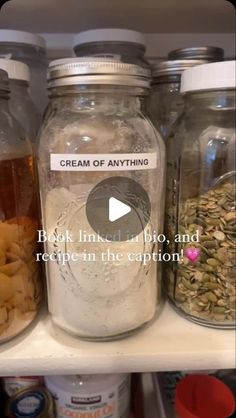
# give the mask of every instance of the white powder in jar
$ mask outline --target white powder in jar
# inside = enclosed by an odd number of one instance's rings
[[[94,338],[107,338],[128,332],[141,326],[152,319],[156,310],[158,288],[157,287],[157,264],[152,261],[145,266],[139,261],[129,261],[127,254],[134,253],[151,252],[151,244],[144,243],[143,234],[139,234],[137,241],[85,242],[80,242],[54,243],[47,242],[45,249],[46,253],[61,252],[81,254],[81,261],[71,261],[63,266],[61,262],[51,261],[47,262],[49,309],[56,324],[68,331],[81,337]],[[65,233],[66,230],[75,237],[79,229],[93,235],[94,233],[87,220],[85,207],[86,199],[80,197],[64,188],[55,188],[48,192],[44,216],[44,223],[47,234],[60,233]],[[101,261],[101,252],[106,253],[108,249],[113,253],[119,253],[123,255],[121,261]],[[96,261],[83,261],[82,256],[85,252],[95,254]]]

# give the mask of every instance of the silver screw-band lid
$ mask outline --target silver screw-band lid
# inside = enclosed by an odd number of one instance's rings
[[[150,84],[150,70],[133,64],[123,63],[117,60],[113,60],[102,58],[84,57],[82,58],[70,58],[53,61],[49,64],[48,75],[48,87],[51,88],[59,86],[63,86],[87,84],[120,85],[149,88]]]

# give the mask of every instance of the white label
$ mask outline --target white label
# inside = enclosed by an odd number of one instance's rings
[[[33,413],[39,408],[40,404],[40,400],[35,396],[30,396],[28,397],[23,399],[18,402],[17,408],[20,413],[26,414]]]
[[[153,169],[157,167],[157,153],[131,153],[129,154],[50,154],[50,166],[51,170],[56,171],[120,171],[143,170]]]
[[[130,378],[126,377],[117,387],[112,387],[106,391],[101,391],[97,393],[88,393],[85,395],[75,394],[71,394],[61,390],[50,381],[46,380],[46,385],[48,389],[52,394],[54,398],[56,406],[57,416],[59,418],[66,418],[70,417],[77,418],[129,418],[130,414],[129,410],[130,408]]]

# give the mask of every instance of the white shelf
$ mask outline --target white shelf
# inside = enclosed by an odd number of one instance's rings
[[[0,376],[15,375],[32,375],[90,373],[142,372],[155,371],[231,368],[235,367],[235,331],[209,329],[194,324],[180,317],[166,304],[160,318],[144,330],[129,338],[115,342],[97,343],[86,342],[73,338],[53,326],[48,315],[44,312],[36,325],[31,329],[16,339],[0,347]]]

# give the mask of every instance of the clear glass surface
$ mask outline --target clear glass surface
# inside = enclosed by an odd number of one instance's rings
[[[166,139],[169,135],[174,124],[179,116],[182,112],[184,107],[184,103],[182,95],[180,93],[180,76],[176,76],[172,77],[164,76],[166,77],[159,78],[159,82],[153,84],[150,96],[148,97],[147,104],[147,112],[150,118],[154,125],[160,132],[163,138]]]
[[[29,66],[31,74],[30,87],[30,93],[40,115],[42,115],[44,111],[47,104],[46,77],[47,63],[46,54],[45,50],[36,46],[17,43],[9,42],[3,43],[2,41],[0,44],[0,58],[6,58],[16,60],[24,63]]]
[[[165,285],[168,296],[176,308],[188,318],[201,324],[215,327],[230,328],[234,326],[235,321],[236,295],[235,288],[236,266],[236,231],[235,227],[236,213],[235,187],[236,177],[235,152],[235,91],[213,91],[187,94],[184,114],[179,120],[178,125],[167,141],[167,191],[166,198],[165,231],[172,244],[172,251],[183,251],[183,258],[181,263],[173,262],[165,265]],[[177,234],[186,235],[185,242],[174,241]]]
[[[39,263],[34,259],[37,246],[38,212],[36,196],[36,180],[34,162],[32,155],[32,148],[21,126],[10,114],[6,94],[0,98],[0,146],[1,150],[0,163],[0,343],[12,338],[28,326],[36,316],[41,296]]]
[[[41,202],[44,229],[51,234],[59,230],[63,233],[67,229],[72,233],[77,230],[84,230],[94,233],[88,223],[85,210],[86,201],[90,191],[102,180],[117,176],[128,177],[139,183],[147,192],[151,201],[152,213],[147,227],[149,231],[162,230],[163,216],[163,190],[165,159],[164,143],[142,111],[142,96],[144,92],[139,89],[107,86],[81,87],[60,87],[53,91],[51,102],[48,108],[41,132],[39,148],[39,171]],[[47,275],[49,308],[54,322],[68,331],[81,337],[92,339],[107,339],[120,337],[148,323],[154,316],[161,299],[160,288],[161,275],[158,263],[151,261],[145,266],[141,261],[129,262],[126,257],[128,252],[140,253],[157,251],[157,244],[144,242],[144,234],[140,232],[139,243],[129,241],[119,242],[80,243],[75,241],[68,250],[100,254],[109,249],[115,253],[119,252],[125,255],[123,261],[112,263],[102,261],[77,263],[70,261],[66,269],[61,265],[52,261],[47,262]],[[50,153],[67,154],[97,154],[144,153],[154,152],[157,156],[157,168],[152,170],[98,171],[50,171]],[[46,242],[45,247],[46,253],[55,251],[54,243]]]
[[[28,84],[23,81],[11,80],[10,85],[11,91],[9,107],[11,112],[25,130],[32,144],[35,146],[36,138],[40,122],[40,118],[36,108],[29,94],[28,89]]]

